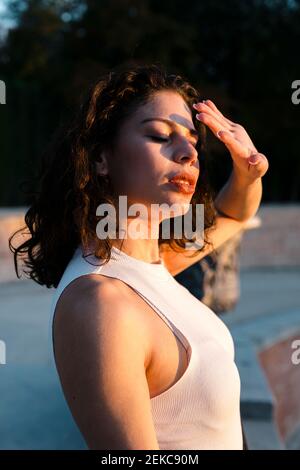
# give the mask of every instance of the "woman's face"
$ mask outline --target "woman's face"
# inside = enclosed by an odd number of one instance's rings
[[[184,172],[193,177],[196,183],[199,176],[199,162],[197,152],[195,148],[198,136],[194,126],[190,109],[184,100],[178,93],[171,91],[161,91],[156,93],[148,104],[142,106],[122,124],[114,149],[114,153],[107,160],[108,172],[117,196],[126,195],[128,205],[135,203],[142,203],[148,208],[153,204],[166,204],[170,205],[177,203],[184,207],[188,206],[194,193],[187,193],[177,185],[168,181],[174,176]],[[169,124],[158,119],[169,120]]]

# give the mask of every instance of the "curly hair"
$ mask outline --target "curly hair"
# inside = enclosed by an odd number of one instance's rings
[[[131,64],[127,63],[115,68],[103,75],[91,84],[75,115],[68,123],[60,126],[55,132],[44,153],[38,178],[39,186],[31,195],[32,201],[25,215],[26,226],[16,231],[9,239],[9,248],[13,252],[16,275],[20,277],[18,270],[19,257],[24,261],[23,272],[39,284],[49,287],[57,287],[64,271],[80,243],[85,250],[94,242],[94,255],[108,262],[111,256],[111,242],[109,238],[99,239],[95,234],[95,228],[100,217],[96,215],[96,207],[101,203],[116,204],[110,181],[97,174],[95,163],[101,151],[107,149],[112,149],[122,122],[142,105],[147,103],[156,92],[163,90],[171,90],[180,94],[190,108],[194,124],[199,133],[199,140],[196,148],[201,165],[201,170],[191,202],[194,220],[196,204],[204,204],[204,246],[197,251],[203,250],[210,243],[207,236],[208,230],[214,226],[216,213],[213,203],[213,195],[208,179],[207,169],[205,163],[206,141],[206,126],[196,119],[193,104],[201,99],[200,94],[180,75],[168,74],[161,64]],[[186,242],[195,240],[174,238],[174,228],[171,222],[170,239],[162,239],[160,223],[159,247],[166,242],[175,252],[184,248]],[[15,248],[12,243],[13,238],[25,229],[29,238]]]

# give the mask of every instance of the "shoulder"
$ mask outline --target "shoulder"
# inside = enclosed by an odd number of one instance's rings
[[[150,335],[139,306],[135,299],[131,288],[121,280],[97,274],[83,275],[73,281],[65,288],[57,302],[53,324],[53,333],[54,343],[60,342],[62,338],[66,339],[73,335],[85,332],[90,341],[94,341],[105,344],[103,334],[109,342],[109,335],[119,335],[124,338],[134,338],[137,344],[140,343],[141,351],[145,355],[144,360],[147,368],[150,361],[151,352]]]
[[[158,448],[151,416],[151,405],[146,372],[148,356],[148,337],[145,333],[145,327],[126,288],[119,280],[98,275],[88,275],[73,281],[62,294],[57,305],[53,330],[54,348],[56,365],[64,393],[73,415],[90,449],[147,449]]]

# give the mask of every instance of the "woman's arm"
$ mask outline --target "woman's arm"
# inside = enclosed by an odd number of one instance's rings
[[[262,194],[262,180],[260,177],[251,182],[238,177],[234,171],[232,171],[231,175],[226,183],[220,191],[214,201],[216,209],[219,213],[232,218],[238,221],[246,221],[255,215],[260,205]]]
[[[151,346],[147,327],[141,318],[140,313],[122,292],[122,283],[115,279],[100,281],[98,275],[79,277],[66,288],[58,302],[53,329],[55,357],[56,364],[65,397],[74,418],[90,450],[155,450],[159,449],[151,412],[151,404],[146,371],[150,360]]]
[[[165,244],[161,245],[161,256],[165,265],[171,274],[175,276],[202,259],[238,233],[246,228],[249,219],[255,215],[259,207],[262,193],[262,183],[260,178],[251,183],[247,183],[237,180],[232,173],[231,177],[216,197],[215,204],[218,213],[214,228],[210,229],[208,236],[211,245],[206,245],[203,250],[193,257],[189,257],[196,252],[189,249],[179,253],[172,250],[169,245]]]
[[[217,108],[212,101],[208,100],[193,106],[200,112],[196,117],[202,122],[207,125],[217,138],[221,140],[229,151],[232,160],[233,168],[230,177],[215,199],[215,206],[219,214],[216,219],[216,224],[209,234],[209,239],[213,246],[208,246],[195,256],[187,257],[196,251],[186,250],[180,253],[176,253],[167,245],[161,245],[161,255],[166,266],[172,275],[177,275],[219,247],[246,226],[247,222],[258,210],[262,195],[262,178],[267,171],[269,165],[266,156],[258,152],[246,131],[242,126],[227,119]]]
[[[238,221],[230,217],[216,216],[216,223],[214,228],[210,230],[209,239],[212,245],[206,245],[203,250],[195,255],[195,251],[187,250],[178,253],[171,249],[170,246],[165,244],[161,245],[161,249],[160,253],[163,260],[164,264],[170,273],[175,276],[217,249],[224,243],[246,227],[248,218],[246,221]],[[195,256],[190,257],[193,253]]]
[[[244,127],[239,124],[232,122],[221,113],[212,101],[208,100],[193,107],[202,112],[196,115],[200,121],[207,125],[219,140],[223,142],[231,157],[233,169],[228,181],[221,190],[215,200],[216,209],[222,214],[239,221],[244,221],[255,215],[260,203],[262,195],[262,183],[261,179],[267,171],[269,164],[265,155],[258,152]]]

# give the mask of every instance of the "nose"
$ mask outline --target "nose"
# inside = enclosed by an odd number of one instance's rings
[[[179,145],[175,151],[174,155],[174,159],[177,163],[186,164],[190,163],[190,165],[192,165],[198,162],[198,153],[196,149],[190,142],[186,141]]]

